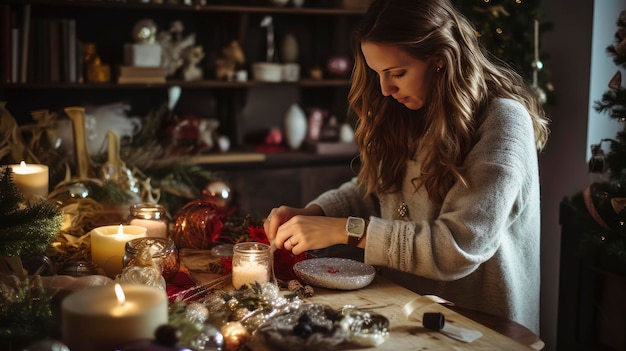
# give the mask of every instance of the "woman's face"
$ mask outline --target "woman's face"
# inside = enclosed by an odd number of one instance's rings
[[[381,91],[384,96],[391,96],[399,102],[412,110],[420,110],[426,103],[432,82],[433,76],[437,71],[437,66],[434,58],[427,61],[419,60],[411,56],[396,46],[367,42],[362,42],[361,48],[367,64],[370,68],[378,74],[380,82]]]

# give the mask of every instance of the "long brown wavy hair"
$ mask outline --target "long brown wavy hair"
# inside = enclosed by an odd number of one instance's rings
[[[542,104],[535,91],[518,73],[486,51],[478,41],[474,27],[448,0],[375,0],[353,33],[352,39],[355,63],[352,75],[352,85],[348,96],[349,108],[357,117],[355,139],[359,147],[361,163],[358,177],[367,194],[398,191],[404,177],[407,160],[414,158],[421,143],[428,146],[428,152],[422,162],[421,178],[412,180],[415,187],[424,186],[431,200],[440,206],[446,194],[456,181],[466,184],[462,164],[476,140],[477,119],[495,96],[518,100],[529,112],[533,122],[537,150],[541,150],[547,141],[549,120],[545,116]],[[436,57],[443,62],[442,69],[436,74],[425,106],[418,111],[409,110],[389,97],[383,96],[377,74],[367,66],[360,45],[365,41],[380,44],[392,44],[421,61]]]

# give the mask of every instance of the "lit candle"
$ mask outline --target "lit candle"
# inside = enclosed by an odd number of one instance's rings
[[[140,203],[131,205],[130,209],[129,224],[145,227],[147,230],[147,236],[154,237],[167,238],[169,219],[168,221],[166,210],[164,206],[160,204],[150,203]]]
[[[96,267],[101,268],[107,276],[113,278],[122,271],[123,265],[123,258],[125,251],[125,245],[128,241],[138,238],[145,237],[147,232],[146,228],[138,226],[120,224],[119,226],[113,225],[100,227],[96,228],[91,231],[91,250],[92,260]]]
[[[82,289],[68,295],[62,302],[62,312],[61,321],[62,341],[73,351],[106,351],[117,350],[133,341],[143,339],[153,339],[155,330],[160,326],[168,323],[168,305],[166,293],[162,290],[152,287],[138,284],[126,285],[115,284]]]
[[[262,285],[270,281],[273,277],[272,264],[269,245],[255,242],[243,242],[235,245],[233,249],[234,252],[232,264],[232,284],[235,289],[239,289],[245,285],[249,288],[255,283]]]
[[[46,198],[48,194],[49,180],[49,171],[48,166],[40,164],[27,164],[23,161],[19,164],[10,165],[13,173],[13,181],[15,184],[26,197],[33,194]]]

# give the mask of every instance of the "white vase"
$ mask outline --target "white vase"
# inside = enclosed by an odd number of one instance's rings
[[[284,119],[285,136],[286,142],[290,149],[295,150],[299,149],[306,138],[307,128],[307,121],[305,113],[298,105],[294,103],[288,109]]]

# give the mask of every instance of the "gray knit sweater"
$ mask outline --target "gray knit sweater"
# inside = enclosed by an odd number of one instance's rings
[[[420,174],[420,159],[408,162],[406,175],[401,192],[379,196],[379,207],[372,201],[364,201],[355,179],[321,195],[310,203],[319,205],[327,216],[338,217],[357,216],[368,217],[370,221],[366,233],[365,262],[377,266],[387,267],[381,271],[400,284],[423,295],[434,294],[453,302],[458,306],[482,311],[511,319],[538,333],[539,328],[540,256],[540,191],[537,155],[532,124],[529,114],[519,102],[499,98],[488,107],[478,131],[478,140],[465,161],[469,187],[458,184],[454,185],[445,198],[440,211],[435,210],[423,189],[415,193],[410,180]],[[408,208],[408,218],[399,217],[397,209],[404,200]]]

